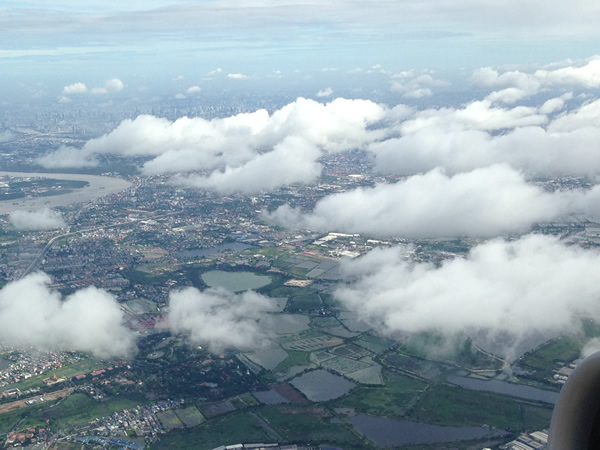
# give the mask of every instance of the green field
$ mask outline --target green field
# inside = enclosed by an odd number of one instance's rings
[[[60,378],[64,377],[67,378],[82,374],[86,374],[98,369],[105,368],[108,364],[91,359],[87,359],[61,367],[55,370],[48,371],[41,375],[35,376],[17,383],[8,385],[0,388],[0,392],[2,392],[16,387],[22,391],[32,388],[44,386],[43,379],[47,378],[55,374]]]
[[[141,402],[121,397],[117,398],[112,398],[103,402],[98,402],[81,393],[75,393],[53,406],[47,404],[34,410],[28,409],[29,418],[26,423],[44,423],[47,419],[51,420],[53,426],[59,428],[66,428],[76,426],[83,425],[95,419],[128,409],[135,408]]]
[[[257,410],[258,414],[288,442],[297,442],[334,445],[345,449],[360,448],[369,448],[368,442],[355,434],[349,426],[331,420],[335,417],[325,408],[321,408],[294,406],[287,406],[283,407],[264,407]]]
[[[348,395],[340,399],[334,400],[330,403],[333,407],[352,408],[364,413],[391,418],[403,418],[407,410],[422,393],[427,385],[422,382],[412,378],[391,372],[384,372],[384,379],[385,385],[380,387],[371,387],[361,386],[356,388]]]
[[[175,430],[167,435],[161,436],[160,440],[152,445],[150,449],[188,449],[209,450],[222,445],[230,445],[240,443],[275,442],[275,438],[267,433],[255,418],[244,412],[237,412],[212,419],[197,427],[181,430]]]
[[[308,352],[297,351],[291,350],[287,350],[288,358],[281,362],[272,372],[279,373],[284,373],[288,371],[291,367],[296,366],[302,366],[310,364]]]
[[[517,431],[542,429],[548,427],[552,412],[551,408],[533,406],[520,403],[513,399],[501,395],[464,389],[457,387],[439,384],[430,386],[420,397],[416,405],[409,411],[408,418],[419,421],[441,425],[464,426],[479,426],[485,424],[490,424],[496,427]]]
[[[315,293],[310,293],[312,294],[293,296],[288,302],[286,308],[286,312],[294,313],[295,312],[307,312],[316,309],[320,308],[322,304],[319,294]]]
[[[550,341],[539,348],[523,357],[521,364],[550,373],[555,366],[555,361],[569,362],[580,357],[580,353],[585,341],[581,339],[570,337],[560,337]]]

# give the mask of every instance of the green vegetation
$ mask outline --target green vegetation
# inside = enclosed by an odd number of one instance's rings
[[[240,443],[265,442],[271,442],[276,441],[276,437],[269,435],[256,419],[244,411],[230,414],[212,419],[197,427],[183,430],[175,430],[167,435],[161,437],[159,441],[152,445],[150,449],[188,449],[209,450],[222,445],[228,445]]]
[[[408,417],[415,420],[441,425],[464,426],[477,426],[483,423],[492,424],[497,427],[516,431],[542,429],[548,426],[552,413],[552,409],[548,407],[539,407],[523,404],[511,398],[496,394],[480,391],[474,391],[446,385],[439,384],[430,386],[420,397],[418,402],[409,412]]]
[[[44,386],[43,379],[47,378],[55,374],[60,378],[70,378],[80,374],[86,374],[98,369],[106,367],[106,363],[102,363],[93,359],[86,359],[81,361],[61,367],[55,370],[48,371],[41,375],[35,376],[17,383],[8,385],[0,388],[0,392],[15,388],[17,388],[23,391],[32,388]]]
[[[139,401],[121,397],[114,397],[102,402],[98,402],[81,393],[75,393],[53,406],[47,405],[43,408],[38,409],[34,414],[30,414],[30,419],[44,422],[49,418],[54,426],[60,428],[66,428],[83,425],[97,418],[110,415],[115,412],[119,412],[128,409],[134,408],[140,404]]]
[[[355,448],[368,448],[368,442],[358,437],[351,430],[350,426],[332,421],[333,417],[328,409],[320,407],[281,406],[279,407],[264,407],[258,410],[258,414],[288,442],[298,442],[318,444],[328,444],[342,447],[346,449]]]
[[[45,425],[45,420],[41,419],[38,415],[40,409],[48,407],[48,404],[39,404],[36,405],[6,413],[0,415],[0,436],[9,432],[15,425],[21,421],[22,426],[21,428],[41,426]]]
[[[494,370],[501,369],[503,363],[498,359],[490,356],[482,352],[474,345],[469,337],[465,336],[458,336],[449,341],[443,335],[427,332],[415,334],[411,336],[402,347],[402,351],[417,358],[448,362],[469,369],[487,369]]]
[[[546,343],[534,351],[523,357],[521,363],[530,367],[551,373],[557,362],[568,362],[578,358],[584,343],[581,339],[563,336],[552,340]]]
[[[163,284],[170,279],[170,274],[155,274],[147,272],[137,270],[127,269],[122,272],[122,276],[127,279],[133,284],[149,285],[154,284]]]
[[[364,413],[392,418],[403,418],[408,408],[412,405],[428,385],[418,380],[405,376],[391,372],[384,372],[384,377],[385,385],[380,387],[371,387],[361,386],[356,388],[348,395],[341,399],[332,401],[331,405],[335,407],[352,408]]]
[[[295,296],[290,299],[286,307],[286,312],[292,313],[299,312],[307,312],[316,309],[320,308],[322,304],[319,294],[315,293],[309,293],[311,294],[301,295]]]
[[[279,373],[284,373],[288,371],[291,367],[296,366],[301,366],[309,364],[309,353],[300,351],[291,350],[287,350],[288,358],[281,362],[272,372]]]

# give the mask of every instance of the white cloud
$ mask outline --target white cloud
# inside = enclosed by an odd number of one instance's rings
[[[84,83],[78,82],[64,87],[62,93],[65,95],[67,95],[82,94],[87,92],[87,87]]]
[[[33,211],[19,210],[15,211],[10,214],[9,219],[15,228],[23,230],[49,230],[59,228],[64,228],[66,224],[63,219],[61,214],[48,208]]]
[[[290,173],[271,174],[270,178],[278,185],[285,180],[292,182],[313,180],[320,172],[321,166],[315,162],[323,152],[333,152],[359,148],[383,136],[384,131],[380,129],[371,129],[371,125],[385,118],[387,109],[370,101],[337,99],[325,104],[311,100],[300,98],[270,115],[264,110],[218,119],[209,120],[183,117],[174,122],[143,114],[132,120],[126,120],[110,133],[87,142],[81,150],[64,148],[39,160],[45,167],[79,163],[89,165],[95,164],[95,155],[105,153],[128,155],[146,155],[154,158],[144,164],[143,171],[147,174],[187,172],[197,170],[208,170],[213,172],[204,177],[195,177],[196,182],[211,188],[227,191],[226,182],[240,190],[242,184],[236,179],[256,179],[249,173],[253,168],[264,174],[266,167],[283,167]],[[261,180],[259,190],[271,185],[267,180]]]
[[[330,87],[329,87],[322,90],[319,90],[316,95],[316,96],[320,98],[325,97],[330,97],[333,93],[333,89]]]
[[[405,71],[392,76],[391,91],[403,94],[404,97],[416,99],[433,95],[433,91],[432,88],[439,87],[448,86],[450,83],[444,80],[435,79],[431,75],[427,73],[419,75],[411,71]]]
[[[360,313],[360,317],[385,334],[393,335],[424,331],[442,334],[448,337],[467,334],[493,351],[510,358],[518,356],[529,339],[541,336],[547,337],[579,329],[582,315],[597,316],[600,312],[600,288],[595,275],[600,269],[600,255],[597,250],[584,250],[574,246],[568,246],[553,237],[530,235],[512,242],[497,239],[475,247],[465,260],[459,258],[443,263],[440,268],[430,264],[415,264],[406,258],[403,249],[376,250],[357,260],[343,262],[342,271],[351,283],[337,289],[335,296],[349,308]]]
[[[124,89],[125,85],[124,84],[120,79],[116,78],[112,79],[110,79],[106,81],[105,86],[105,88],[108,92],[113,93],[119,92]]]
[[[240,73],[229,73],[228,75],[227,73],[227,78],[232,79],[244,79],[248,78],[248,76],[244,74]]]
[[[265,345],[269,337],[268,328],[261,324],[261,320],[269,321],[265,313],[273,308],[270,299],[252,291],[248,291],[241,294],[235,294],[223,289],[209,289],[202,291],[191,287],[178,291],[171,292],[169,299],[169,323],[173,332],[188,335],[191,342],[197,345],[207,346],[212,352],[217,353],[231,347],[242,350],[256,349]]]
[[[419,111],[398,126],[401,136],[370,144],[369,149],[375,156],[376,169],[383,172],[405,175],[428,171],[436,167],[444,167],[448,173],[467,171],[500,163],[507,163],[530,174],[543,175],[591,175],[600,172],[600,149],[596,143],[600,137],[600,101],[591,102],[569,112],[560,113],[549,123],[546,114],[555,113],[564,107],[564,102],[570,98],[570,93],[547,101],[539,108],[531,107],[499,108],[486,101],[473,102],[460,109],[445,108]],[[495,133],[494,130],[506,130],[502,133]]]
[[[97,357],[125,357],[134,350],[134,338],[132,332],[123,325],[124,315],[114,297],[108,292],[91,287],[77,292],[63,299],[58,292],[47,288],[51,281],[48,275],[41,273],[35,273],[18,281],[10,282],[0,292],[0,340],[10,345],[21,347],[32,347],[42,350],[73,350],[93,353]]]
[[[186,92],[188,94],[195,94],[201,91],[202,90],[200,86],[195,85],[187,89]]]
[[[416,175],[392,184],[379,184],[372,188],[361,188],[325,197],[318,201],[312,212],[304,214],[285,206],[265,216],[267,220],[285,226],[365,234],[372,236],[418,237],[449,237],[464,236],[493,237],[506,234],[527,232],[533,224],[542,221],[549,221],[566,212],[573,212],[568,205],[579,212],[592,212],[589,205],[593,203],[585,194],[548,193],[537,187],[527,184],[519,173],[505,165],[498,165],[455,175],[451,177],[436,169],[423,175]]]
[[[46,168],[67,168],[90,167],[95,167],[98,163],[94,155],[85,149],[80,149],[64,146],[62,146],[57,150],[37,159],[36,162]]]
[[[577,62],[569,61],[562,63],[562,67],[558,64],[528,72],[516,70],[501,72],[490,67],[480,68],[474,71],[470,79],[472,85],[479,87],[485,87],[497,89],[515,88],[522,92],[523,97],[537,93],[541,88],[556,87],[595,89],[600,87],[600,57],[596,56],[586,60]]]
[[[214,171],[208,176],[191,175],[184,177],[176,177],[172,180],[177,184],[213,190],[224,193],[241,192],[248,194],[264,191],[271,191],[279,187],[295,183],[309,183],[313,181],[320,175],[321,165],[316,162],[321,153],[314,145],[301,138],[291,137],[276,145],[272,151],[260,154],[248,162],[237,167],[228,167],[223,171]]]
[[[120,92],[124,87],[124,83],[120,79],[114,78],[116,79],[110,79],[106,81],[104,87],[96,87],[92,88],[91,93],[97,95],[107,95],[105,94]]]

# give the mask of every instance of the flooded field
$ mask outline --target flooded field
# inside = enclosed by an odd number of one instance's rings
[[[202,274],[201,277],[204,283],[210,287],[222,287],[233,292],[239,292],[247,290],[256,289],[267,285],[271,283],[271,277],[264,275],[258,275],[252,272],[234,272],[220,271],[209,271]]]
[[[310,318],[308,316],[297,314],[274,314],[269,316],[268,328],[278,335],[294,334],[299,333],[305,330],[309,329]]]
[[[471,440],[493,435],[495,433],[486,427],[454,427],[440,426],[404,420],[385,419],[364,414],[359,414],[347,420],[354,426],[354,428],[378,446],[401,446],[413,444],[431,444],[464,440]]]
[[[338,398],[346,394],[356,386],[356,384],[347,380],[343,377],[332,374],[324,370],[319,369],[304,374],[290,381],[291,384],[299,390],[309,399],[316,402],[322,401],[326,401]]]

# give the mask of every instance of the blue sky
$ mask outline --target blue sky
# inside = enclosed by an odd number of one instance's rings
[[[10,93],[18,83],[28,84],[41,83],[51,90],[75,82],[99,84],[110,78],[119,78],[127,85],[163,86],[180,75],[192,84],[206,82],[207,74],[221,67],[223,76],[241,73],[244,77],[222,80],[229,82],[244,79],[268,85],[275,79],[311,83],[325,69],[338,69],[337,82],[344,84],[348,72],[356,74],[376,66],[392,73],[407,70],[432,70],[450,79],[483,66],[542,64],[592,56],[597,52],[600,12],[597,2],[589,0],[561,1],[550,4],[546,1],[408,0],[359,1],[353,0],[210,0],[181,2],[164,0],[132,1],[4,1],[0,5],[0,69],[5,76],[4,89]]]

